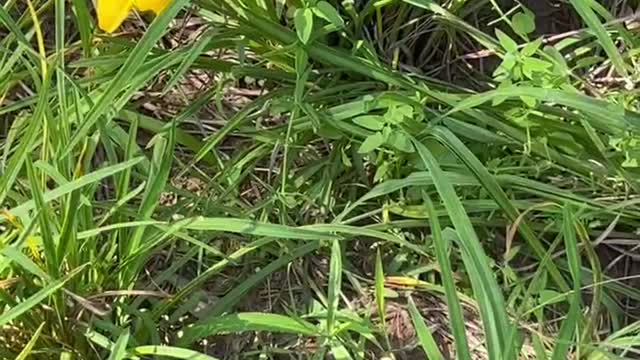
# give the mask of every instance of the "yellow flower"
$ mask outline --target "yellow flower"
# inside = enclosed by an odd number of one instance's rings
[[[156,14],[158,14],[167,7],[171,0],[97,0],[97,12],[99,27],[106,32],[111,33],[115,31],[121,24],[132,10],[136,10],[141,12],[150,11]]]

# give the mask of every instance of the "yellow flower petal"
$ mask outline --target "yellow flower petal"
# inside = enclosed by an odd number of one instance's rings
[[[97,14],[99,27],[106,32],[111,33],[115,31],[127,17],[133,6],[133,0],[97,0]]]
[[[137,10],[144,12],[145,11],[151,11],[158,15],[161,12],[170,4],[171,0],[133,0],[134,6]]]

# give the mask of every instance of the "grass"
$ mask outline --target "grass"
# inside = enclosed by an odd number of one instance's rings
[[[548,16],[519,6],[481,0],[452,1],[288,2],[219,0],[175,1],[158,16],[133,16],[112,36],[97,30],[91,4],[83,0],[8,1],[0,7],[0,301],[0,357],[9,359],[250,358],[304,358],[619,359],[640,355],[636,259],[640,207],[637,199],[640,113],[637,92],[638,35],[619,1],[569,1],[555,16],[556,34],[536,32],[534,18]]]

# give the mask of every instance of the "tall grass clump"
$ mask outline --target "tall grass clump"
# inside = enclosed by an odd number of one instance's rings
[[[549,9],[535,2],[468,0],[343,1],[183,0],[131,3],[133,12],[112,34],[99,29],[95,4],[86,0],[8,0],[0,9],[0,355],[8,359],[284,358],[341,359],[423,358],[434,359],[624,359],[640,355],[640,327],[637,321],[640,168],[638,82],[639,17],[629,2],[572,0]]]

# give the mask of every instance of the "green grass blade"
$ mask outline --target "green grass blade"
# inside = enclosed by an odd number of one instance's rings
[[[563,234],[569,268],[573,282],[573,292],[569,298],[570,306],[566,317],[562,324],[556,340],[552,356],[552,360],[568,359],[568,353],[572,345],[576,345],[576,354],[580,353],[579,345],[576,340],[579,336],[578,331],[578,325],[580,321],[581,298],[581,265],[575,228],[575,222],[574,215],[568,205],[563,208]]]
[[[196,218],[185,227],[192,230],[209,231],[220,231],[238,233],[250,235],[289,239],[314,240],[329,240],[340,239],[336,235],[332,235],[327,232],[313,231],[312,229],[298,228],[275,224],[265,223],[247,219],[229,218]]]
[[[77,130],[64,149],[61,156],[65,156],[86,137],[92,127],[98,119],[103,118],[114,102],[118,94],[124,89],[131,86],[131,80],[141,67],[150,52],[154,46],[163,35],[169,24],[178,13],[191,0],[173,0],[170,4],[153,22],[135,47],[130,53],[126,61],[116,76],[109,84],[106,90],[92,107],[86,115],[84,121]]]
[[[386,334],[386,317],[385,294],[385,288],[384,284],[385,280],[384,272],[380,250],[378,247],[376,254],[375,273],[375,298],[378,314],[380,318],[384,333]]]
[[[96,183],[105,178],[136,165],[144,158],[139,157],[121,163],[104,168],[83,176],[67,183],[55,189],[45,192],[42,197],[45,203],[47,203],[68,194],[85,186]],[[30,200],[16,207],[9,210],[14,216],[26,216],[29,210],[34,209],[35,204],[34,200]]]
[[[509,344],[505,344],[506,337],[512,326],[508,319],[501,290],[497,283],[490,266],[486,255],[471,223],[452,185],[446,181],[445,176],[438,163],[426,146],[414,139],[413,143],[426,167],[432,174],[436,188],[449,214],[451,220],[458,234],[463,258],[468,272],[472,279],[472,286],[478,301],[486,337],[489,356],[499,360]]]
[[[72,278],[83,270],[84,266],[74,269],[74,270],[62,279],[52,282],[30,297],[21,302],[12,308],[6,309],[0,316],[0,326],[3,326],[27,312],[60,289]]]
[[[587,120],[597,129],[606,133],[613,134],[618,134],[627,128],[640,129],[640,118],[637,113],[625,110],[620,106],[603,100],[590,97],[582,94],[556,89],[552,89],[523,86],[513,86],[508,88],[494,90],[470,96],[461,101],[447,113],[442,116],[444,118],[455,113],[471,109],[499,97],[504,98],[516,98],[522,96],[526,96],[534,98],[542,102],[546,102],[560,104],[581,112],[588,115]]]
[[[331,250],[330,268],[327,301],[327,333],[330,338],[332,335],[337,313],[339,309],[340,298],[342,282],[342,260],[341,243],[337,240],[333,240]]]
[[[184,344],[189,344],[199,339],[217,334],[229,332],[264,331],[280,333],[285,333],[308,336],[318,335],[318,330],[316,326],[301,319],[295,319],[284,315],[264,313],[240,313],[231,315],[213,317],[207,321],[185,329],[184,337],[180,341]]]
[[[445,360],[431,332],[425,323],[423,318],[420,312],[417,308],[413,298],[409,297],[408,308],[416,334],[423,349],[426,355],[428,360]]]
[[[320,245],[318,241],[313,241],[290,250],[291,252],[280,257],[263,268],[235,287],[219,300],[216,303],[208,313],[206,318],[198,322],[198,324],[205,323],[210,320],[227,312],[231,311],[232,307],[239,302],[246,293],[261,282],[268,276],[277,270],[285,266],[295,260],[318,249]]]
[[[15,359],[16,360],[25,360],[29,359],[32,354],[31,353],[32,350],[38,340],[43,329],[46,323],[44,322],[40,324],[40,325],[35,332],[29,341]]]
[[[21,251],[17,249],[12,246],[5,246],[0,252],[4,256],[5,256],[14,263],[30,273],[41,278],[42,279],[47,281],[51,279],[50,275],[43,270],[36,264],[26,255]]]
[[[142,356],[159,356],[177,359],[192,360],[217,360],[217,358],[197,352],[193,350],[170,346],[161,346],[150,345],[146,346],[138,346],[130,350],[131,353]]]
[[[120,335],[115,343],[107,360],[122,360],[126,358],[127,354],[127,346],[129,341],[130,335],[129,331],[125,329]]]
[[[579,0],[570,0],[570,2],[597,38],[599,43],[607,54],[612,63],[620,76],[627,77],[628,75],[627,66],[614,42],[609,35],[607,31],[590,5],[589,1]]]
[[[436,258],[441,269],[442,285],[444,289],[450,322],[451,331],[455,342],[456,354],[457,358],[465,360],[471,359],[471,354],[468,345],[468,341],[466,333],[465,321],[462,310],[462,307],[457,293],[455,280],[453,276],[453,271],[449,257],[449,245],[442,236],[440,224],[438,218],[435,214],[434,206],[429,196],[425,194],[424,199],[429,215],[433,241],[436,252]]]
[[[170,173],[173,161],[175,144],[175,126],[168,130],[167,138],[157,137],[154,146],[149,178],[138,209],[138,215],[139,219],[146,220],[150,219],[154,211],[158,205],[161,194],[164,190]],[[139,250],[145,231],[146,227],[136,227],[133,231],[131,236],[122,250],[121,256],[125,257]]]
[[[519,212],[504,192],[498,183],[473,153],[453,134],[445,128],[439,127],[435,127],[431,132],[439,141],[450,149],[474,174],[480,183],[496,202],[505,212],[508,218],[513,222],[517,222],[520,215]],[[525,220],[520,220],[518,229],[534,252],[539,259],[543,259],[546,254],[545,247],[539,239],[530,228]],[[547,265],[550,273],[557,285],[564,291],[568,290],[568,286],[565,281],[560,272],[552,261]]]

